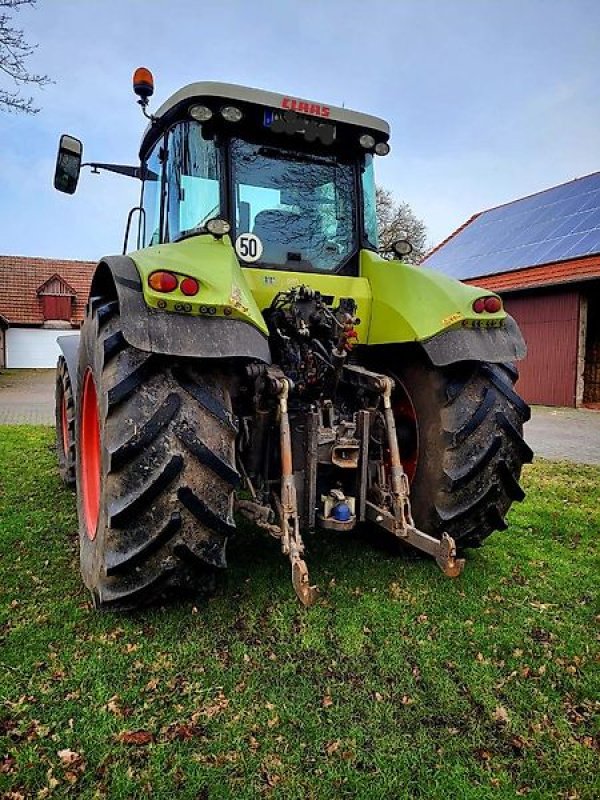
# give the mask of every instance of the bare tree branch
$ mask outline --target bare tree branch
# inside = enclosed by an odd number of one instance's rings
[[[28,84],[32,84],[42,88],[52,82],[48,76],[30,72],[27,67],[26,61],[33,53],[38,46],[27,43],[23,30],[13,25],[12,12],[17,12],[24,6],[34,7],[38,0],[0,0],[0,72],[7,76],[18,87]],[[0,87],[0,110],[33,114],[38,112],[39,108],[34,105],[33,97],[23,97],[19,89],[12,91]]]
[[[416,264],[420,263],[427,251],[427,230],[424,222],[416,217],[407,202],[397,202],[390,191],[378,186],[376,190],[376,207],[378,226],[379,246],[382,251],[391,251],[392,244],[405,235],[413,248],[412,253],[403,260]],[[390,252],[389,258],[394,257]]]

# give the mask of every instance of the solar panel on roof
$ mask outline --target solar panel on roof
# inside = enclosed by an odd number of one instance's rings
[[[600,252],[600,172],[598,172],[482,213],[438,250],[425,260],[426,265],[460,279],[472,278],[516,270],[521,268],[591,255]]]

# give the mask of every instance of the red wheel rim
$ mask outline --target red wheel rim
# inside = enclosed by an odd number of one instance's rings
[[[413,405],[406,391],[400,382],[396,379],[396,387],[392,400],[392,408],[395,420],[402,464],[411,484],[416,474],[419,452],[419,440],[417,416]]]
[[[68,456],[69,446],[68,428],[66,396],[63,391],[61,403],[61,432],[62,436],[63,452],[66,458]]]
[[[82,501],[84,520],[88,537],[92,540],[96,537],[100,504],[100,469],[101,465],[100,432],[98,405],[96,388],[91,369],[88,368],[84,378],[81,411],[80,440],[81,483]]]

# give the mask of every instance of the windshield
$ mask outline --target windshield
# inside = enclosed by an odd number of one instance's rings
[[[236,236],[245,233],[252,233],[259,238],[263,248],[260,262],[266,266],[292,270],[307,269],[331,272],[337,270],[352,254],[356,248],[356,224],[354,166],[334,156],[320,156],[249,143],[240,139],[232,139],[230,147],[234,190],[234,205]]]

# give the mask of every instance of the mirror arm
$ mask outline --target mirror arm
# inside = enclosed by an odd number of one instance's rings
[[[97,162],[86,162],[80,165],[83,167],[91,167],[93,173],[98,173],[100,169],[112,172],[135,178],[142,179],[141,168],[132,166]]]

